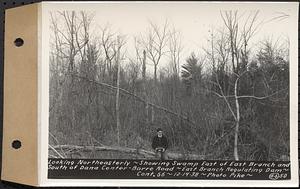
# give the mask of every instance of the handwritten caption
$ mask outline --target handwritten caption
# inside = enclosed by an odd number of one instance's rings
[[[283,180],[290,179],[290,162],[267,162],[245,161],[210,161],[206,160],[196,161],[169,160],[167,161],[145,160],[107,160],[85,159],[48,159],[48,178],[86,178],[84,179],[92,178],[129,178],[136,179],[140,178],[143,179],[147,178],[154,179],[160,178],[175,179],[220,179],[224,180],[229,179],[236,180],[234,179],[251,180],[253,179],[258,180]]]

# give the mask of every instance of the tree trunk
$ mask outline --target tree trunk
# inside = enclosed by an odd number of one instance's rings
[[[146,122],[148,125],[149,121],[149,103],[148,105],[147,101],[145,101],[145,112]]]
[[[237,78],[235,84],[235,88],[234,93],[235,97],[236,113],[236,122],[234,138],[234,157],[237,162],[239,160],[238,149],[238,139],[239,129],[240,115],[240,111],[238,97],[238,93],[237,95],[238,91],[237,89],[238,87],[238,82],[239,78]]]
[[[146,77],[146,52],[144,49],[143,54],[143,59],[142,70],[142,74],[143,80],[145,83]]]
[[[235,54],[234,50],[234,46],[233,37],[232,35],[234,34],[230,33],[230,38],[231,46],[230,44],[231,49],[231,53],[232,65],[233,72],[236,73],[235,60],[234,62],[235,57],[234,54]]]
[[[116,117],[117,133],[117,140],[119,147],[120,145],[120,111],[119,113],[120,104],[119,100],[120,94],[119,96],[120,92],[120,68],[119,53],[120,53],[118,49],[117,54],[116,60],[117,66],[117,82],[116,99]]]
[[[154,79],[156,85],[157,82],[157,64],[155,64],[154,67]]]
[[[155,107],[151,106],[151,123],[154,123],[155,117],[155,113],[154,108]]]
[[[146,93],[146,52],[144,49],[143,54],[142,70],[143,86],[143,98],[147,101],[143,104],[145,104],[145,121],[147,125],[149,123],[148,112],[147,94]]]

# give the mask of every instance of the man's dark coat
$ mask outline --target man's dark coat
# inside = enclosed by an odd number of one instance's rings
[[[152,148],[154,149],[158,148],[162,147],[160,148],[165,148],[165,151],[168,147],[168,141],[167,139],[163,134],[162,137],[158,137],[157,134],[153,139],[152,144]]]

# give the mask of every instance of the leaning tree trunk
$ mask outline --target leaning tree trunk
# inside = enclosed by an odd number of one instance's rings
[[[234,135],[234,157],[237,162],[239,160],[238,149],[238,136],[239,132],[240,116],[240,111],[238,97],[238,93],[237,95],[238,91],[237,89],[238,87],[238,82],[239,78],[237,78],[235,84],[235,88],[234,93],[235,97],[236,113],[236,123]]]

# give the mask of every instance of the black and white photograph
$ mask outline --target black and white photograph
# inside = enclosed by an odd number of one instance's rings
[[[200,3],[166,2],[112,3],[91,4],[92,10],[78,7],[73,10],[68,9],[50,10],[49,15],[49,115],[48,159],[54,159],[135,160],[139,162],[155,161],[162,162],[198,161],[209,160],[262,162],[260,161],[290,162],[290,33],[291,11],[290,6],[286,6],[250,3],[246,4],[240,3]]]
[[[285,26],[290,20],[289,10],[284,8],[275,10],[266,8],[237,9],[224,6],[208,7],[208,4],[180,4],[182,12],[176,12],[178,4],[166,4],[147,3],[143,4],[114,4],[103,4],[98,11],[54,11],[50,12],[49,103],[49,158],[133,159],[192,160],[249,160],[266,161],[289,160],[289,63],[289,28]]]

